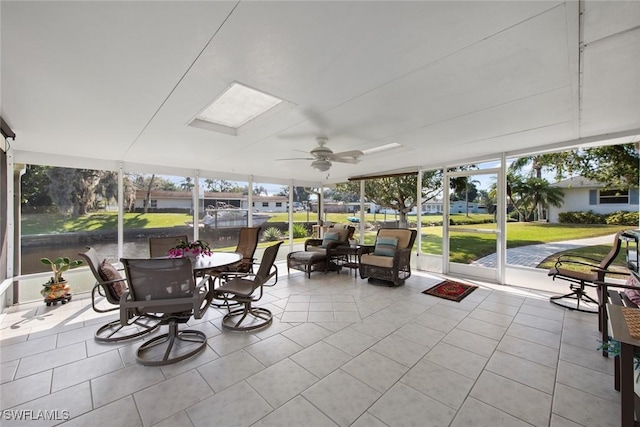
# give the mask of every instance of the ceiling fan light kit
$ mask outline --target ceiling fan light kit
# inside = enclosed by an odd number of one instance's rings
[[[314,169],[320,172],[324,172],[329,170],[332,165],[333,164],[329,161],[324,159],[319,159],[312,162],[311,165]]]

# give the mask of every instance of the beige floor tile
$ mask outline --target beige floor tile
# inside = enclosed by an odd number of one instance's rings
[[[333,372],[341,366],[351,360],[352,356],[341,350],[322,341],[321,341],[289,357],[297,363],[319,378],[323,378]]]
[[[249,346],[244,349],[265,366],[269,366],[303,349],[302,347],[286,337],[282,335],[276,335]]]
[[[614,387],[614,376],[561,360],[559,363],[557,373],[557,382],[579,390],[589,390],[589,393],[616,403],[620,403],[620,392],[616,391]]]
[[[493,324],[500,326],[507,327],[510,325],[514,318],[513,316],[494,312],[479,308],[469,313],[468,318],[484,321]]]
[[[427,360],[422,360],[416,364],[413,368],[402,377],[401,382],[453,409],[459,409],[474,384],[473,380],[462,375]]]
[[[453,421],[450,427],[481,427],[490,426],[495,427],[499,426],[512,427],[530,427],[531,425],[496,408],[471,397],[465,401],[465,402]]]
[[[492,356],[487,365],[486,370],[529,386],[536,389],[549,394],[553,393],[556,376],[556,369],[520,358],[497,350]]]
[[[548,426],[552,400],[552,396],[504,377],[485,371],[481,375],[476,384],[470,392],[470,396],[507,413],[513,416],[536,426]]]
[[[563,418],[584,426],[615,427],[620,426],[620,404],[603,399],[562,384],[557,384],[553,400],[553,413]]]
[[[251,425],[273,411],[273,408],[254,390],[245,382],[243,381],[216,394],[187,409],[187,414],[192,421],[195,427],[208,427],[216,424],[221,420],[229,425],[242,426],[247,426]]]
[[[537,363],[554,368],[557,366],[559,351],[553,348],[538,344],[530,341],[524,340],[507,335],[500,343],[497,348],[497,350]]]
[[[433,427],[446,426],[451,422],[456,412],[452,409],[440,403],[404,384],[398,383],[388,392],[377,401],[368,411],[370,413],[388,425]]]
[[[245,380],[274,408],[278,408],[291,399],[317,382],[319,379],[299,365],[289,359],[285,359],[253,375]]]
[[[260,341],[260,339],[253,334],[247,333],[225,332],[207,340],[208,345],[219,355],[222,356],[229,354]]]
[[[408,367],[411,367],[429,351],[429,347],[423,346],[407,340],[394,334],[392,334],[378,342],[369,349],[371,349],[379,353]]]
[[[517,323],[512,323],[507,330],[506,334],[511,336],[543,345],[556,349],[560,349],[561,334],[547,331],[540,329]]]
[[[219,392],[233,385],[262,370],[265,366],[244,350],[241,350],[200,366],[197,370],[215,392]]]
[[[192,406],[212,395],[213,391],[196,371],[192,370],[149,387],[133,394],[137,407],[144,425],[152,425],[170,416],[179,411],[183,410]]]
[[[393,334],[420,345],[429,348],[433,347],[438,342],[446,335],[443,332],[427,327],[417,323],[412,322],[404,325],[396,330]]]
[[[488,338],[466,331],[456,328],[444,337],[441,341],[486,357],[491,356],[497,346],[499,341]]]
[[[87,426],[96,427],[126,426],[135,427],[142,427],[143,425],[137,410],[134,400],[132,396],[127,396],[123,398],[95,410],[84,414],[65,423],[64,426],[74,426],[83,427]]]
[[[165,378],[160,369],[156,367],[145,367],[142,370],[140,365],[134,365],[113,372],[91,380],[91,391],[93,399],[94,407],[100,407],[126,396],[165,380]]]
[[[310,346],[330,335],[332,332],[324,328],[313,323],[304,323],[283,332],[282,334],[299,345],[305,348]]]
[[[370,413],[366,412],[355,421],[350,427],[387,427],[387,424],[383,423],[383,422],[372,415]]]
[[[193,427],[193,424],[184,410],[177,413],[154,425],[154,427]]]
[[[381,395],[379,392],[357,379],[341,370],[337,370],[314,385],[305,391],[302,395],[336,423],[341,426],[347,426],[352,423],[368,409]]]
[[[377,339],[351,328],[348,328],[335,333],[323,340],[333,346],[340,349],[353,356],[355,356],[367,349],[377,342]]]
[[[496,340],[501,340],[508,329],[505,327],[482,321],[475,319],[465,318],[457,325],[457,329],[464,330],[470,332],[489,338]]]
[[[124,367],[123,363],[117,350],[112,351],[100,354],[92,357],[79,360],[53,369],[52,391],[54,392],[68,387],[109,373],[115,371]]]
[[[19,379],[3,385],[0,394],[0,410],[4,410],[40,397],[47,395],[51,392],[51,386],[52,370],[48,370]]]
[[[295,426],[306,426],[311,424],[315,427],[337,427],[335,423],[301,396],[298,396],[288,402],[257,422],[251,427],[272,427]]]
[[[372,350],[367,350],[342,366],[343,370],[380,392],[384,393],[408,371],[408,367],[401,364]]]
[[[560,351],[560,359],[580,366],[611,375],[614,373],[614,365],[613,358],[607,358],[603,357],[601,351],[597,350],[597,347],[590,351],[586,351],[582,347],[578,347],[567,344],[562,344]]]
[[[22,357],[16,373],[16,378],[20,378],[31,375],[37,372],[41,372],[53,368],[71,363],[82,359],[86,357],[86,348],[83,342],[36,354],[32,356]]]
[[[472,379],[478,378],[489,358],[441,342],[427,353],[426,359],[441,366],[452,370]]]
[[[540,329],[556,333],[562,333],[562,328],[563,322],[560,320],[548,319],[541,317],[523,313],[518,313],[515,317],[513,321],[517,323]]]

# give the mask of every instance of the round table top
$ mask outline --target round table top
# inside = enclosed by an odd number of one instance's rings
[[[241,260],[243,258],[242,254],[235,252],[212,252],[211,255],[201,255],[197,258],[193,264],[194,271],[199,271],[212,269],[217,268],[231,264]]]

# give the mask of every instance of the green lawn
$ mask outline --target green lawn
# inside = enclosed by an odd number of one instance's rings
[[[631,227],[607,225],[581,225],[538,223],[513,223],[507,223],[507,247],[511,248],[528,245],[608,235]],[[83,231],[117,230],[117,212],[104,212],[90,214],[76,219],[70,219],[54,214],[31,214],[22,216],[22,233],[26,235]],[[484,256],[495,252],[495,235],[468,233],[461,231],[452,232],[450,245],[451,261],[463,263],[469,263]],[[193,218],[188,214],[156,213],[143,214],[139,213],[124,213],[124,225],[126,229],[141,228],[158,228],[182,226]],[[422,252],[439,255],[442,251],[442,226],[428,226],[427,224],[442,221],[441,216],[423,216],[422,239]],[[456,214],[451,216],[453,220],[459,223],[464,221],[481,222],[492,217],[488,215],[471,215],[467,217],[463,214]],[[330,214],[326,215],[329,222],[346,223],[350,214]],[[270,222],[285,222],[289,219],[286,212],[272,215]],[[479,223],[472,225],[462,225],[457,228],[495,228],[494,224]],[[366,231],[365,244],[374,244],[376,231]],[[307,221],[307,212],[295,212],[293,221]],[[369,222],[374,221],[374,214],[367,214],[364,218]],[[592,255],[597,258],[602,250],[605,254],[609,250],[605,247]],[[384,220],[384,215],[376,214],[375,220],[380,221]],[[395,215],[387,215],[387,220],[395,220]],[[312,221],[318,216],[310,214],[308,218]],[[262,227],[268,227],[268,223]]]

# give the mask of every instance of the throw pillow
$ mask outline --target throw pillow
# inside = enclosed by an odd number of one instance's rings
[[[338,233],[330,232],[325,234],[322,243],[320,247],[323,248],[327,248],[328,244],[331,242],[339,242],[340,240],[340,234]]]
[[[106,290],[112,298],[119,301],[121,296],[127,289],[126,284],[121,275],[116,268],[104,259],[100,265],[99,273],[103,280],[108,281],[117,281],[104,286]]]
[[[379,236],[376,241],[374,252],[374,255],[382,256],[393,257],[396,251],[398,242],[398,237],[381,237]]]
[[[640,284],[632,274],[626,281],[626,285],[635,287],[635,289],[625,289],[625,295],[634,303],[640,306]]]

